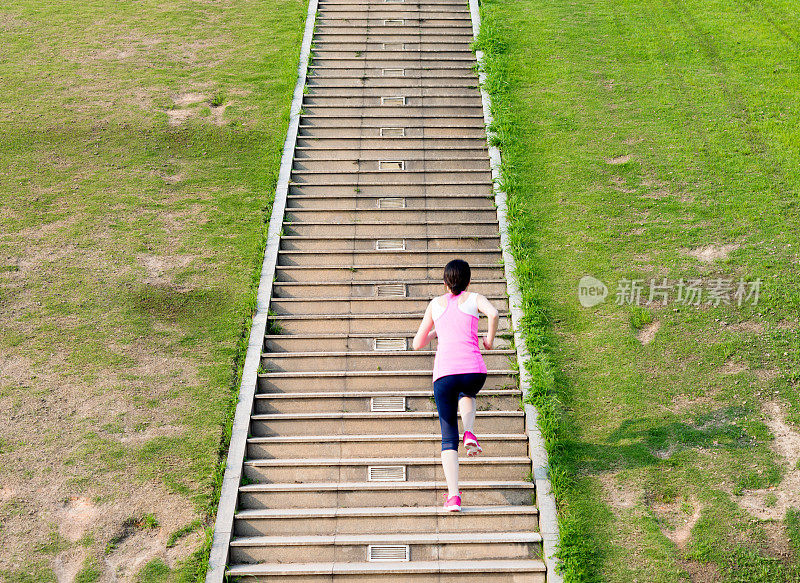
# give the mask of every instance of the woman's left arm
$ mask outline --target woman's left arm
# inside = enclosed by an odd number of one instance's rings
[[[433,320],[431,312],[431,304],[429,303],[421,323],[412,344],[413,350],[419,350],[423,348],[436,336],[436,332],[433,329]]]

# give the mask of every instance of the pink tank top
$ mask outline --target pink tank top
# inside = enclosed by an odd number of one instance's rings
[[[458,306],[458,296],[448,293],[446,296],[447,304],[444,311],[434,322],[437,338],[437,348],[434,361],[433,376],[434,381],[441,377],[454,374],[475,373],[486,373],[487,369],[481,354],[478,339],[478,317],[464,312]]]

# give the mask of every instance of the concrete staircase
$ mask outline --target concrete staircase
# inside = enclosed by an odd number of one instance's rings
[[[535,500],[524,414],[509,342],[500,337],[496,349],[484,354],[490,375],[479,397],[476,430],[485,451],[481,458],[461,458],[462,513],[447,513],[441,509],[446,488],[440,463],[439,425],[431,390],[432,351],[411,352],[410,342],[430,297],[443,293],[441,278],[444,263],[461,256],[472,265],[472,289],[486,295],[501,311],[500,334],[509,333],[508,305],[480,95],[471,51],[472,27],[468,3],[454,0],[319,0],[313,60],[309,68],[264,343],[228,557],[227,576],[245,581],[332,582],[418,581],[545,582],[545,573]]]

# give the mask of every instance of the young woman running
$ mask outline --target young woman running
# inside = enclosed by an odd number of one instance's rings
[[[458,415],[459,410],[464,428],[463,441],[468,456],[475,456],[483,450],[472,432],[476,410],[476,395],[485,383],[487,370],[481,354],[478,337],[479,312],[488,317],[488,331],[483,341],[483,347],[488,350],[492,349],[498,324],[498,312],[483,295],[466,291],[471,275],[468,262],[459,259],[449,262],[444,269],[444,283],[447,293],[432,300],[428,305],[418,331],[413,341],[413,349],[418,350],[424,348],[433,338],[437,337],[437,347],[433,369],[433,390],[440,421],[442,436],[442,447],[441,458],[448,489],[444,506],[447,511],[458,511],[462,508],[458,483],[458,448],[459,444]]]

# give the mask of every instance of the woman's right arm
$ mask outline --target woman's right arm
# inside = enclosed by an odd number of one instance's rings
[[[477,307],[480,312],[487,316],[488,320],[488,330],[483,342],[485,350],[491,350],[493,347],[499,320],[499,314],[496,308],[483,296],[479,294],[477,296]]]
[[[433,323],[431,304],[429,303],[421,323],[412,343],[413,350],[419,350],[425,347],[435,335],[435,331],[432,331]]]

